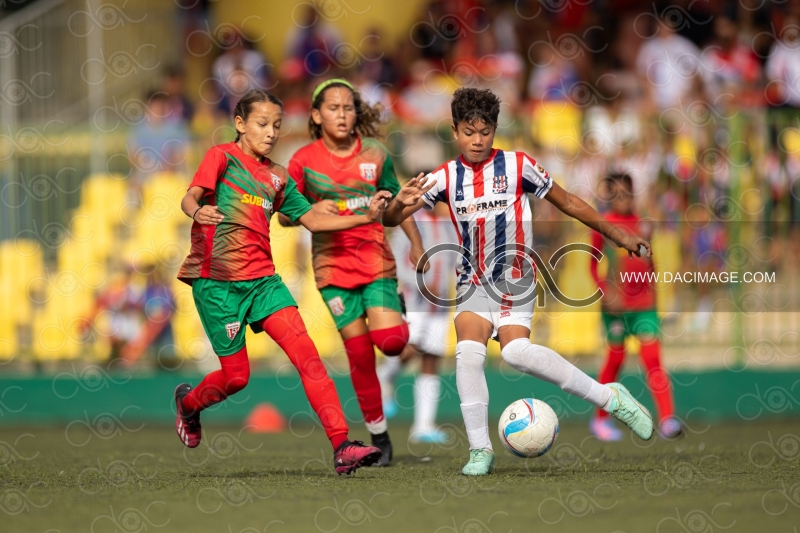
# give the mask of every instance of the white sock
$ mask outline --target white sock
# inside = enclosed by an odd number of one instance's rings
[[[598,383],[553,350],[543,346],[532,344],[529,339],[520,338],[512,341],[503,348],[501,353],[504,360],[511,366],[519,371],[557,385],[566,392],[584,399],[598,407],[606,409],[610,403],[613,392],[608,386]]]
[[[435,429],[435,421],[440,393],[440,377],[435,374],[427,374],[421,373],[417,375],[414,386],[415,408],[412,432],[427,432]]]
[[[381,386],[382,398],[385,399],[392,398],[394,394],[394,385],[403,367],[403,365],[399,357],[385,357],[383,363],[377,368],[376,372]]]
[[[488,410],[489,394],[484,369],[484,364],[486,356],[486,345],[473,341],[461,341],[456,344],[456,356],[457,362],[456,375],[457,387],[460,399],[462,414],[471,450],[485,448],[492,450],[488,425]]]
[[[384,433],[388,430],[388,426],[385,417],[382,417],[380,420],[372,422],[365,422],[366,427],[368,431],[371,435],[378,435]]]

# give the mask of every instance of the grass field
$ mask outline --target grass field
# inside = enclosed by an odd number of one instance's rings
[[[469,479],[458,474],[468,452],[463,434],[453,425],[454,447],[406,446],[407,427],[394,427],[395,463],[389,469],[364,468],[351,477],[334,475],[328,444],[319,428],[308,426],[305,434],[241,435],[238,428],[206,427],[203,444],[195,450],[184,449],[171,428],[132,424],[125,427],[110,421],[93,426],[74,424],[68,428],[0,428],[0,532],[104,532],[177,531],[232,533],[277,532],[415,531],[472,533],[521,531],[668,532],[708,533],[712,531],[798,533],[800,526],[800,427],[796,421],[737,424],[696,424],[682,440],[604,444],[590,438],[584,425],[563,425],[556,446],[543,458],[523,460],[510,456],[494,441],[498,457],[495,475]]]

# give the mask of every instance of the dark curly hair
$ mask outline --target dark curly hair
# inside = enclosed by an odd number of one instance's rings
[[[252,89],[242,96],[242,97],[237,103],[234,109],[233,114],[234,119],[238,116],[242,117],[242,120],[246,122],[249,115],[252,110],[253,105],[257,103],[268,102],[278,106],[283,110],[283,103],[278,97],[266,91],[258,89]],[[234,142],[238,142],[240,138],[240,134],[237,129],[237,135]]]
[[[480,119],[488,125],[493,126],[497,126],[501,100],[490,89],[462,88],[458,88],[454,94],[451,103],[451,110],[454,127],[461,122],[471,124]]]
[[[329,89],[337,87],[344,87],[351,91],[353,98],[356,115],[356,122],[353,128],[357,134],[363,137],[380,137],[379,129],[381,122],[381,114],[383,111],[383,104],[377,103],[372,106],[365,102],[358,90],[353,90],[341,83],[332,83],[319,93],[312,103],[312,109],[319,110],[324,99],[325,94]],[[322,125],[314,122],[313,117],[309,116],[308,127],[310,137],[315,140],[322,138]]]

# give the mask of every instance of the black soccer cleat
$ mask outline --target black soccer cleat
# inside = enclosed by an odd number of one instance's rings
[[[192,389],[190,385],[185,383],[177,386],[174,392],[174,396],[176,405],[176,420],[175,425],[177,433],[184,445],[190,448],[195,448],[200,444],[201,438],[201,426],[199,413],[189,413],[183,406],[182,400],[186,397]]]
[[[372,435],[372,445],[381,450],[382,454],[381,459],[373,466],[384,467],[389,466],[393,456],[393,448],[387,431],[377,435]]]

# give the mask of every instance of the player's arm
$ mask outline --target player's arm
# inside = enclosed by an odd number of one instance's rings
[[[192,186],[187,192],[181,202],[181,209],[186,215],[202,225],[217,225],[224,219],[223,215],[219,213],[217,205],[208,205],[200,206],[200,202],[206,191],[203,187],[197,186]]]
[[[387,207],[383,217],[383,225],[389,227],[395,227],[399,225],[407,218],[426,205],[426,203],[423,199],[423,195],[437,185],[437,181],[421,173],[417,177],[413,178],[406,183],[395,196]]]
[[[399,224],[401,228],[408,238],[411,244],[409,253],[409,257],[417,272],[426,272],[431,268],[427,257],[419,230],[413,218],[409,217]]]
[[[647,258],[652,255],[651,245],[647,240],[622,230],[612,223],[608,221],[593,208],[583,200],[565,190],[554,181],[551,188],[544,198],[563,212],[602,234],[618,246],[627,249],[630,255],[638,254],[640,245],[647,249]]]
[[[181,202],[181,210],[190,218],[202,225],[218,225],[224,218],[216,205],[199,205],[206,192],[215,190],[217,181],[224,172],[227,165],[227,159],[223,152],[216,147],[208,150],[200,164],[198,169],[194,176],[187,192]]]
[[[386,191],[380,191],[373,198],[369,206],[369,212],[364,215],[340,216],[332,216],[325,214],[321,214],[313,209],[309,209],[304,215],[300,216],[297,220],[301,225],[313,233],[333,232],[345,230],[363,225],[380,222],[387,203],[391,198],[391,194]]]
[[[313,209],[307,199],[298,191],[294,181],[289,179],[284,190],[284,196],[278,209],[279,213],[286,215],[291,222],[297,222],[313,233],[332,232],[345,230],[380,221],[387,203],[392,196],[388,191],[380,191],[375,195],[370,203],[368,213],[364,215],[342,216],[333,216],[321,214]]]
[[[336,203],[333,200],[326,199],[316,202],[310,207],[319,214],[325,216],[339,216],[339,209]],[[278,219],[280,224],[284,227],[292,227],[300,225],[299,221],[293,222],[285,215],[281,213],[278,213]]]

